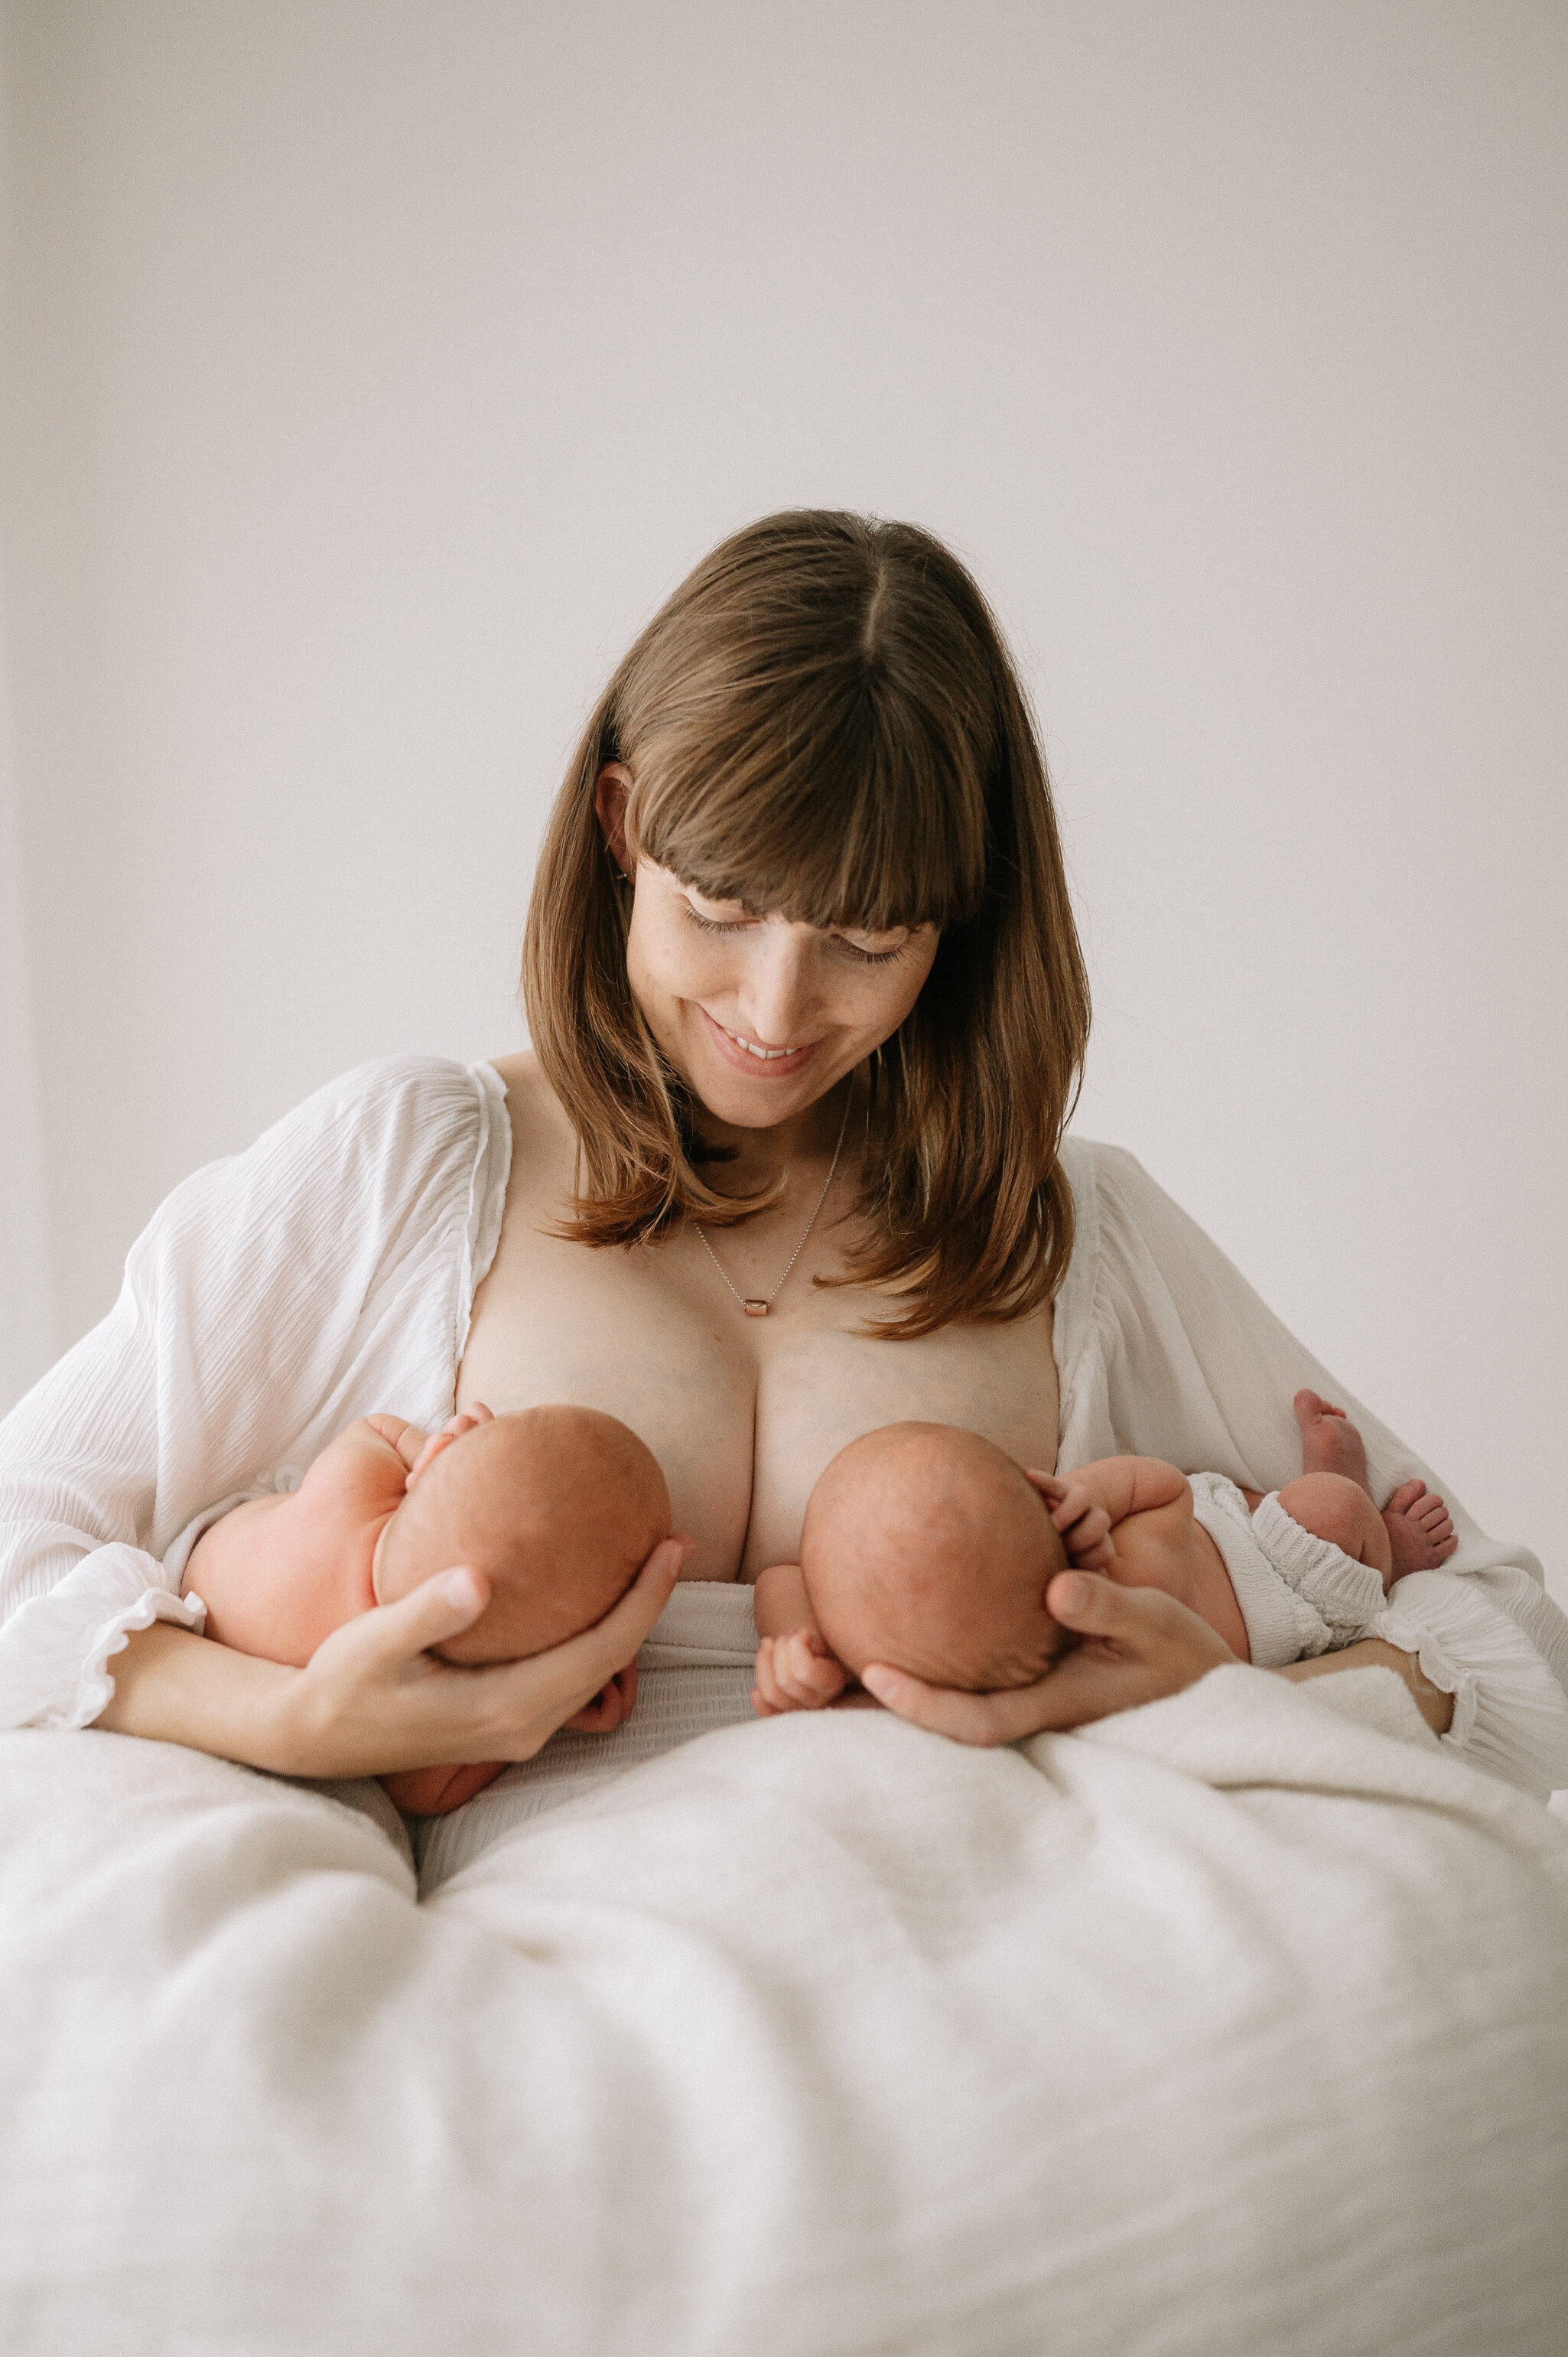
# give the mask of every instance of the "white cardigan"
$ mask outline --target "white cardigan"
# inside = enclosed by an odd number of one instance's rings
[[[503,1087],[492,1066],[403,1057],[364,1067],[325,1087],[240,1155],[202,1168],[172,1193],[132,1249],[118,1304],[0,1424],[0,1727],[86,1727],[112,1696],[108,1663],[133,1632],[157,1619],[200,1626],[162,1557],[201,1508],[312,1458],[347,1422],[381,1408],[433,1427],[450,1414],[474,1297],[499,1238],[511,1146]],[[1362,1431],[1378,1495],[1415,1473],[1444,1491],[1461,1544],[1445,1572],[1408,1577],[1374,1625],[1456,1699],[1448,1746],[1478,1766],[1538,1794],[1568,1784],[1568,1623],[1545,1595],[1534,1557],[1485,1537],[1443,1483],[1300,1347],[1210,1241],[1122,1150],[1070,1140],[1063,1157],[1077,1203],[1077,1240],[1054,1321],[1061,1394],[1060,1465],[1122,1452],[1149,1454],[1270,1491],[1299,1471],[1299,1438],[1289,1403],[1305,1383],[1346,1406]]]

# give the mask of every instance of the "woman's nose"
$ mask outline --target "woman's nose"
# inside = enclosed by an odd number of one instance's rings
[[[759,929],[737,996],[744,1034],[758,1045],[776,1048],[798,1045],[810,1037],[816,996],[810,928],[771,922]]]

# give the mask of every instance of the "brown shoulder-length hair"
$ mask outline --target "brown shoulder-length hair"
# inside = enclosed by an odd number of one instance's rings
[[[857,1207],[865,1229],[843,1280],[901,1296],[903,1314],[870,1329],[887,1338],[915,1338],[955,1320],[1013,1320],[1053,1297],[1072,1249],[1072,1199],[1057,1157],[1088,1044],[1089,1000],[1046,770],[1023,691],[991,610],[967,570],[940,541],[917,526],[805,509],[768,516],[721,543],[672,594],[618,666],[583,732],[547,829],[529,908],[521,986],[533,1045],[580,1142],[580,1192],[564,1233],[592,1246],[657,1241],[691,1218],[729,1224],[774,1199],[720,1195],[702,1177],[701,1109],[657,1049],[627,980],[629,897],[608,854],[594,805],[598,772],[612,760],[628,766],[627,845],[711,898],[819,925],[879,931],[928,922],[941,928],[935,962],[912,1011],[872,1060],[867,1145]]]

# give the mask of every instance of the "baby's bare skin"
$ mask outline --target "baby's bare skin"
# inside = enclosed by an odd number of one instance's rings
[[[946,1686],[986,1693],[1035,1683],[1070,1640],[1045,1606],[1046,1589],[1069,1559],[1040,1489],[1045,1476],[1027,1475],[1000,1449],[970,1430],[907,1421],[867,1433],[838,1453],[811,1493],[802,1532],[800,1566],[772,1566],[757,1581],[755,1604],[760,1643],[754,1706],[761,1715],[831,1703],[870,1662],[883,1662]]]
[[[614,1606],[670,1525],[669,1494],[652,1454],[618,1420],[587,1408],[545,1406],[498,1419],[478,1403],[433,1437],[396,1415],[377,1415],[350,1425],[312,1464],[298,1492],[249,1501],[215,1523],[192,1551],[184,1586],[208,1605],[207,1633],[233,1649],[303,1667],[328,1635],[361,1612],[398,1600],[440,1572],[460,1565],[486,1575],[490,1600],[476,1623],[441,1650],[454,1663],[526,1659],[581,1632]],[[445,1813],[489,1782],[504,1762],[407,1771],[383,1779],[396,1803],[410,1813]],[[565,1723],[592,1732],[615,1725],[635,1698],[635,1665],[593,1704]]]
[[[1194,1515],[1191,1485],[1176,1467],[1157,1459],[1125,1457],[1095,1461],[1060,1478],[1009,1467],[1014,1487],[1000,1482],[974,1438],[940,1426],[907,1426],[868,1435],[835,1459],[817,1487],[827,1491],[818,1528],[819,1562],[778,1566],[758,1577],[756,1610],[760,1641],[753,1706],[759,1716],[828,1706],[843,1697],[851,1677],[874,1661],[908,1669],[942,1687],[974,1690],[977,1658],[1034,1628],[1031,1599],[1054,1630],[1044,1598],[1061,1555],[1032,1591],[1037,1570],[1020,1524],[989,1518],[1027,1483],[1072,1567],[1101,1572],[1129,1587],[1159,1587],[1202,1619],[1243,1663],[1251,1658],[1244,1621],[1217,1544]],[[1293,1404],[1303,1437],[1304,1474],[1279,1491],[1281,1507],[1303,1526],[1379,1572],[1385,1591],[1409,1570],[1436,1568],[1457,1545],[1444,1503],[1418,1481],[1404,1485],[1380,1513],[1370,1493],[1360,1437],[1341,1411],[1304,1390]],[[933,1545],[929,1524],[932,1500],[945,1497],[946,1537]],[[1026,1682],[1022,1652],[1009,1674],[991,1680],[986,1692]],[[934,1593],[939,1608],[921,1628],[915,1625]],[[913,1646],[935,1668],[904,1657]],[[1263,1493],[1244,1492],[1254,1512]],[[805,1529],[813,1531],[814,1491]]]

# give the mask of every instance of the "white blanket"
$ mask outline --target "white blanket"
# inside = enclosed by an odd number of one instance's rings
[[[815,2357],[817,2352],[1090,2357],[1561,2357],[1568,2295],[1568,1835],[1537,1804],[1441,1750],[1388,1673],[1346,1673],[1305,1690],[1242,1666],[1081,1735],[982,1754],[864,1711],[723,1728],[516,1824],[418,1905],[410,1859],[365,1809],[180,1749],[91,1731],[0,1736],[1,2342],[9,2357]]]

